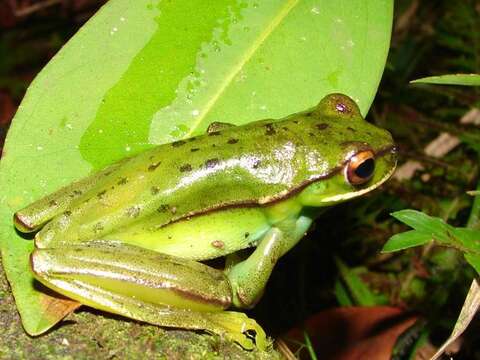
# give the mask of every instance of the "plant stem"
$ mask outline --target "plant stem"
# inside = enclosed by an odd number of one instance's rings
[[[475,196],[472,206],[468,221],[466,227],[476,229],[480,228],[480,196]],[[480,181],[479,180],[476,190],[480,190]]]

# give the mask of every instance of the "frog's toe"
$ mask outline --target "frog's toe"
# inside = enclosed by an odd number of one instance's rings
[[[246,314],[240,312],[226,311],[221,312],[211,313],[209,315],[210,320],[215,324],[214,328],[222,328],[226,331],[222,335],[231,340],[237,343],[245,349],[250,350],[257,348],[260,350],[265,350],[270,346],[270,342],[267,338],[265,333],[261,326],[254,320],[249,318]]]

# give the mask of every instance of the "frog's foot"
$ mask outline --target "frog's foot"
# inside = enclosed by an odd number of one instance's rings
[[[255,320],[251,319],[244,313],[231,311],[225,311],[221,312],[211,312],[207,315],[210,321],[220,329],[226,329],[226,337],[236,342],[246,349],[252,349],[256,346],[259,350],[264,350],[271,345],[267,338],[265,332]]]
[[[232,297],[230,283],[222,271],[216,270],[200,263],[166,255],[129,245],[94,242],[66,248],[36,249],[31,255],[31,265],[36,279],[59,293],[92,307],[156,325],[207,331],[235,341],[246,349],[252,349],[256,346],[260,349],[265,349],[267,345],[265,333],[257,323],[242,313],[222,311],[231,305]]]

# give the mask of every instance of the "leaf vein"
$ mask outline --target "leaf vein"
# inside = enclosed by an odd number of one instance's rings
[[[198,127],[205,118],[219,98],[225,91],[235,77],[242,69],[251,58],[259,47],[262,45],[269,36],[278,26],[282,21],[298,3],[300,0],[289,0],[286,4],[272,20],[266,28],[252,44],[245,53],[233,67],[230,72],[220,84],[217,91],[205,105],[198,116],[198,120],[194,124],[184,138],[190,137],[195,129],[199,128]]]

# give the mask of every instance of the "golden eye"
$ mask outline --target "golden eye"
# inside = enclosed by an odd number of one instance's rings
[[[351,157],[346,165],[345,169],[345,173],[347,181],[352,185],[361,185],[369,181],[374,174],[375,166],[374,154],[371,150],[366,150],[358,153]]]

